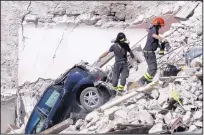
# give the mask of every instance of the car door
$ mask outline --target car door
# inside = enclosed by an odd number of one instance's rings
[[[33,111],[30,117],[26,127],[25,133],[31,134],[32,133],[38,133],[49,127],[50,127],[50,120],[52,117],[54,113],[54,110],[55,112],[57,107],[60,103],[61,99],[63,96],[64,92],[52,87],[45,91],[45,92],[36,106]]]

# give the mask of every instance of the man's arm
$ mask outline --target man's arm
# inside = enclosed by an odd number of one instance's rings
[[[99,58],[100,61],[103,57],[104,57],[108,55],[109,53],[114,51],[114,46],[112,45],[109,50],[102,54]]]
[[[163,44],[163,42],[167,42],[168,41],[164,38],[156,34],[152,34],[152,38],[153,36],[154,38],[160,40]]]
[[[106,52],[102,54],[99,58],[100,61],[103,57],[104,57],[108,55],[110,52],[111,51],[106,51]]]

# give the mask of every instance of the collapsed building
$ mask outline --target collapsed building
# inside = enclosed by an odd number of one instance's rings
[[[169,89],[169,85],[161,85],[154,88],[149,94],[141,93],[134,97],[111,108],[106,110],[102,113],[90,113],[84,120],[80,119],[74,125],[70,125],[67,129],[59,132],[60,134],[67,133],[107,133],[120,131],[121,132],[126,130],[124,129],[138,129],[138,125],[148,133],[167,133],[169,130],[173,132],[177,130],[185,131],[189,132],[202,130],[202,83],[196,76],[185,78],[181,78],[168,82],[173,85],[175,90],[177,90],[182,98],[182,107],[174,102],[172,104],[171,95]],[[202,2],[199,2],[193,10],[193,13],[185,19],[176,23],[172,23],[170,29],[162,35],[170,42],[173,51],[171,53],[167,54],[158,60],[159,66],[162,68],[165,62],[172,64],[180,64],[185,63],[184,53],[195,47],[202,47],[202,11],[201,13],[202,6]],[[45,79],[40,79],[35,82],[40,81],[39,85],[32,83],[24,84],[26,85],[20,87],[20,89],[17,93],[18,106],[17,115],[17,126],[21,127],[20,129],[11,131],[11,133],[17,133],[18,131],[22,133],[23,128],[28,120],[33,108],[45,89],[53,80]],[[177,76],[190,76],[198,72],[194,67],[199,67],[200,74],[202,74],[202,62],[198,59],[197,59],[189,63],[192,65],[185,65],[184,71],[180,72]],[[89,18],[86,16],[83,22],[94,24],[101,27],[102,20],[98,21],[95,17]],[[107,22],[103,27],[109,27],[121,24],[128,26],[131,23],[121,21],[119,22]],[[144,16],[139,16],[134,23],[130,22],[135,25],[143,22],[151,16],[147,16],[150,11]],[[138,78],[137,73],[132,70],[129,81]],[[117,11],[113,17],[115,19],[119,19],[124,18]],[[146,67],[145,62],[141,60],[139,67],[139,69],[144,66]],[[36,17],[30,18],[30,20],[28,15],[27,22],[37,20]],[[170,8],[166,8],[166,10],[163,9],[161,14],[167,13]],[[119,3],[115,8],[113,3],[112,10],[116,8],[122,8]],[[173,128],[173,124],[179,120],[180,123]],[[161,68],[155,79],[159,79]],[[177,8],[172,10],[176,11],[179,7],[178,3],[174,5],[178,5]],[[63,14],[60,10],[56,14]],[[6,96],[6,92],[1,95]],[[60,19],[61,16],[55,18]],[[133,133],[133,131],[129,131],[129,133]],[[200,62],[200,65],[195,63]],[[141,53],[137,50],[136,52]],[[32,102],[27,102],[32,100]],[[183,110],[184,107],[185,113]],[[38,20],[39,22],[43,22]],[[136,49],[138,49],[137,45]]]

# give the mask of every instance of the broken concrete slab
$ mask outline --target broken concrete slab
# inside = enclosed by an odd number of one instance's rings
[[[198,120],[202,119],[202,110],[198,111],[197,110],[193,116],[194,120]]]
[[[119,109],[117,106],[115,106],[111,108],[104,111],[104,115],[107,116],[113,113]]]
[[[121,118],[126,119],[127,117],[127,112],[123,110],[119,110],[115,112],[114,117],[117,118]]]
[[[138,112],[135,110],[133,109],[129,111],[128,110],[127,121],[131,122],[134,121],[135,117],[136,119],[138,115]]]
[[[90,122],[93,118],[98,116],[100,114],[98,112],[94,111],[88,114],[87,115],[85,119],[87,122]]]
[[[93,131],[97,129],[97,126],[91,126],[90,128],[89,126],[89,131]]]
[[[149,124],[153,124],[154,122],[154,120],[151,114],[145,110],[144,110],[140,112],[139,115],[139,119],[143,125],[144,124],[146,123]]]
[[[197,121],[193,123],[195,126],[199,127],[203,127],[203,123],[201,121]]]
[[[147,133],[151,134],[155,134],[160,133],[164,131],[163,129],[163,125],[160,123],[159,123],[155,125],[149,130],[149,132]]]
[[[189,111],[187,111],[185,115],[183,117],[183,122],[186,126],[187,125],[189,124],[192,117],[192,113]]]
[[[154,90],[151,92],[151,96],[155,99],[158,99],[159,95],[159,94],[158,90]]]
[[[192,14],[193,10],[195,9],[198,4],[198,2],[189,2],[184,5],[183,6],[181,10],[175,15],[176,18],[183,19],[187,19],[188,16]]]
[[[83,121],[84,120],[81,119],[77,120],[77,122],[75,124],[76,129],[81,129],[79,128],[83,125]]]
[[[113,122],[104,122],[106,123],[101,123],[100,125],[97,129],[97,133],[105,133],[110,130],[110,129],[114,127],[114,126]]]
[[[173,117],[172,116],[171,112],[168,112],[164,117],[165,122],[166,124],[170,124]]]
[[[90,129],[84,129],[80,131],[79,134],[87,134],[89,130]]]
[[[190,129],[186,132],[191,132],[197,130],[198,128],[194,125],[192,125],[188,128]]]

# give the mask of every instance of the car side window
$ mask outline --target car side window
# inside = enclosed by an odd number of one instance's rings
[[[31,117],[27,126],[26,133],[32,133],[34,132],[39,133],[43,127],[46,119],[52,109],[56,103],[59,98],[60,94],[60,93],[52,88],[50,88],[43,96],[39,102],[33,113],[30,117]]]

